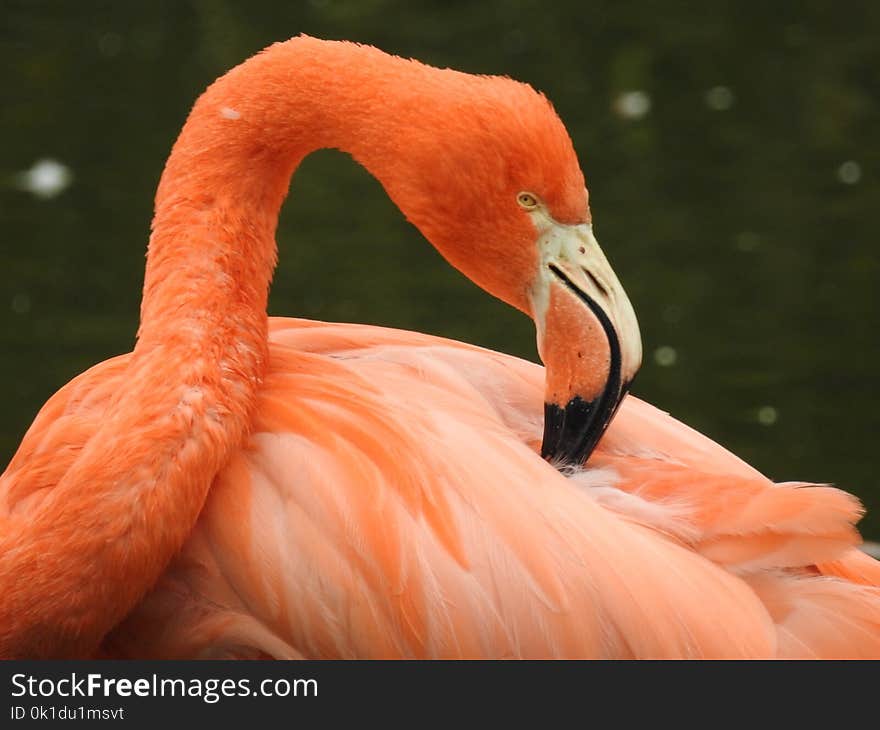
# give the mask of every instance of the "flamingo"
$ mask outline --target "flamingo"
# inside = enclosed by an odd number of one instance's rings
[[[137,344],[132,352],[98,364],[63,387],[42,408],[0,480],[0,655],[7,657],[339,657],[880,657],[880,564],[858,550],[858,500],[831,486],[772,482],[717,444],[626,392],[642,356],[633,308],[593,234],[583,174],[564,126],[544,96],[513,80],[438,69],[363,45],[299,37],[270,47],[220,78],[198,99],[166,164],[157,192]],[[533,318],[544,367],[439,337],[368,326],[266,317],[267,294],[276,258],[274,228],[291,176],[305,155],[325,146],[345,150],[376,177],[399,208],[448,261],[487,291]],[[344,243],[327,241],[326,256],[345,256]]]

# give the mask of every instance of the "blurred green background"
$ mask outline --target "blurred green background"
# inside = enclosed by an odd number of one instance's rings
[[[647,358],[633,391],[720,442],[774,478],[833,482],[860,496],[870,511],[862,526],[867,537],[880,538],[880,488],[873,450],[878,433],[880,228],[880,4],[835,2],[617,2],[610,0],[480,2],[379,0],[287,2],[7,2],[0,37],[3,102],[0,110],[0,369],[3,409],[0,418],[0,466],[6,463],[40,405],[63,383],[95,362],[133,347],[153,192],[169,149],[195,97],[217,75],[269,43],[300,33],[357,40],[434,64],[519,78],[548,93],[569,128],[587,177],[597,233],[640,315]],[[391,325],[434,333],[536,359],[533,325],[448,268],[388,201],[378,183],[338,152],[321,152],[306,160],[294,181],[279,229],[280,263],[271,296],[270,313]],[[342,243],[346,256],[326,256],[327,246]]]

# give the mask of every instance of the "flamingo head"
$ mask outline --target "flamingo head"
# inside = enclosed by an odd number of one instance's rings
[[[546,368],[545,419],[542,455],[556,464],[584,464],[608,425],[641,363],[641,341],[636,317],[628,297],[594,236],[584,178],[568,132],[547,99],[529,86],[507,78],[479,76],[422,67],[426,73],[397,116],[403,123],[393,136],[394,171],[382,180],[391,197],[448,261],[484,289],[530,315],[536,324],[538,349]]]

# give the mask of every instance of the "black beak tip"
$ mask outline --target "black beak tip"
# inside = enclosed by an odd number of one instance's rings
[[[559,466],[579,466],[586,462],[604,431],[604,425],[600,425],[602,419],[597,419],[597,411],[595,403],[575,396],[563,408],[553,403],[545,403],[544,431],[541,456]]]
[[[607,390],[597,401],[588,401],[576,396],[567,402],[564,408],[554,403],[545,403],[544,414],[544,429],[541,456],[558,467],[581,466],[586,463],[617,411],[628,390],[628,381],[615,399],[610,398]]]

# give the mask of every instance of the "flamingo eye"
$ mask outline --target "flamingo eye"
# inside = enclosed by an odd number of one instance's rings
[[[517,202],[524,210],[532,210],[538,207],[539,203],[537,198],[534,194],[527,192],[520,192],[517,196]]]

